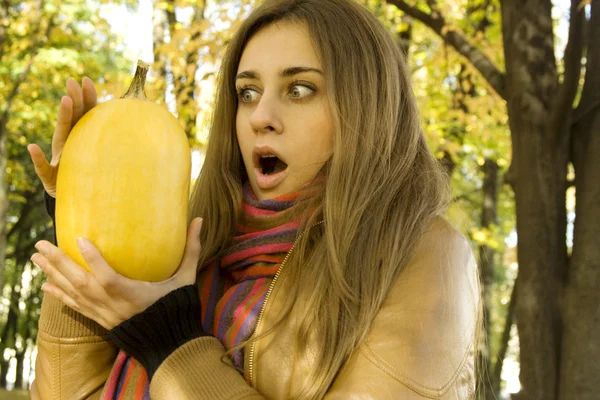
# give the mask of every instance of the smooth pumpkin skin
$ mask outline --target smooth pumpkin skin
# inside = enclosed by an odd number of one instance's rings
[[[72,130],[64,146],[57,177],[56,220],[56,231],[59,247],[76,262],[89,270],[76,243],[77,237],[84,237],[92,241],[110,265],[119,273],[132,279],[148,281],[162,281],[172,276],[181,262],[186,242],[188,203],[190,191],[191,157],[189,144],[183,129],[177,120],[165,107],[141,99],[116,99],[100,104],[84,115]]]

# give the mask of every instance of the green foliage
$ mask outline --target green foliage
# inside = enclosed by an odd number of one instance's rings
[[[447,215],[451,223],[468,238],[476,255],[482,245],[494,250],[494,281],[491,287],[489,349],[493,362],[499,350],[509,301],[516,273],[516,249],[509,239],[516,231],[514,201],[512,189],[501,181],[511,162],[511,139],[505,102],[493,91],[471,64],[422,24],[414,23],[411,30],[411,44],[408,56],[413,75],[413,88],[418,101],[425,134],[437,157],[453,164],[451,184],[454,199]],[[503,53],[499,4],[497,0],[444,1],[419,1],[415,3],[426,13],[438,12],[446,18],[447,27],[464,32],[471,42],[499,66],[503,66]],[[486,160],[494,161],[499,167],[499,180],[497,203],[497,223],[482,227],[484,172],[482,168]]]
[[[131,78],[130,72],[135,60],[126,60],[122,54],[124,44],[112,33],[110,23],[99,15],[102,4],[124,5],[124,12],[134,13],[137,1],[25,0],[11,3],[5,41],[0,46],[2,56],[0,64],[0,108],[9,105],[7,127],[7,182],[9,201],[7,229],[11,234],[8,238],[3,301],[0,305],[0,332],[5,325],[13,287],[17,282],[19,293],[17,305],[20,313],[15,340],[1,345],[19,350],[28,339],[31,344],[36,333],[40,299],[39,290],[43,277],[28,261],[34,241],[51,238],[51,224],[43,208],[42,194],[25,145],[37,142],[50,157],[51,138],[61,97],[65,94],[65,82],[70,76],[80,82],[84,75],[95,80],[101,99],[123,94]],[[454,198],[447,217],[471,241],[474,250],[483,244],[496,250],[491,343],[492,353],[497,350],[514,274],[515,249],[507,245],[507,239],[515,230],[513,192],[504,184],[498,190],[498,223],[485,228],[481,227],[483,173],[481,168],[485,160],[494,160],[500,168],[501,177],[509,167],[511,146],[505,104],[462,56],[447,46],[427,28],[408,19],[401,11],[382,0],[358,0],[380,19],[395,38],[410,31],[408,62],[426,136],[437,157],[452,162],[451,184]],[[154,1],[155,6],[172,17],[164,23],[165,38],[155,44],[155,59],[147,93],[151,99],[166,99],[169,109],[197,126],[190,143],[197,148],[203,148],[212,110],[215,75],[226,45],[248,11],[261,1],[239,0]],[[503,66],[499,0],[455,0],[449,1],[415,1],[419,8],[426,12],[437,11],[446,17],[448,25],[466,33],[473,43],[498,65]],[[193,81],[190,98],[181,88]],[[10,95],[21,80],[15,96]]]
[[[12,21],[4,31],[0,46],[2,57],[0,64],[0,104],[5,118],[2,123],[6,133],[6,185],[9,204],[6,220],[6,260],[3,273],[4,283],[0,305],[0,332],[6,333],[6,339],[0,345],[0,364],[5,375],[6,364],[3,355],[14,356],[35,344],[40,309],[43,274],[28,259],[34,251],[33,244],[40,239],[52,240],[52,229],[43,205],[43,190],[36,176],[26,146],[30,143],[38,143],[50,159],[51,140],[61,97],[66,94],[65,81],[71,77],[80,82],[84,74],[104,80],[98,87],[101,95],[110,95],[107,85],[123,79],[131,65],[115,50],[120,41],[111,32],[109,23],[99,16],[99,4],[83,0],[68,0],[52,2],[26,0],[8,3],[7,18]],[[17,314],[17,319],[9,322],[10,310]]]

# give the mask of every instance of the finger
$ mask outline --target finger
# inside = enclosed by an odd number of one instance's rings
[[[73,286],[50,262],[45,256],[39,253],[34,253],[31,257],[31,261],[41,269],[49,278],[53,282],[55,286],[59,287],[63,292],[68,293],[72,296],[76,292]]]
[[[80,307],[77,301],[76,301],[69,295],[58,285],[48,282],[46,282],[42,285],[41,290],[50,295],[56,298],[69,307],[76,311],[80,312]]]
[[[66,83],[67,91],[68,95],[73,101],[73,111],[70,129],[74,126],[84,113],[84,106],[82,89],[80,87],[77,81],[71,78],[69,78]]]
[[[60,159],[64,145],[71,130],[71,124],[73,113],[73,100],[68,96],[63,96],[61,100],[57,123],[52,139],[52,156],[51,165],[57,165]]]
[[[51,167],[46,158],[44,153],[40,147],[36,144],[30,144],[26,147],[30,154],[34,167],[36,173],[44,184],[48,179],[51,174]]]
[[[200,239],[200,233],[203,221],[201,217],[193,219],[188,228],[188,235],[186,243],[186,248],[183,259],[182,263],[197,263],[198,259],[200,255],[201,246]]]
[[[86,292],[91,286],[93,275],[66,255],[63,251],[49,242],[44,240],[35,243],[35,248],[48,259],[52,267],[62,274],[69,282],[75,290],[75,292]]]
[[[105,309],[116,310],[101,317],[111,326],[115,326],[122,321],[145,310],[152,302],[145,301],[148,296],[143,296],[151,291],[145,289],[150,289],[150,283],[137,281],[126,277],[116,272],[106,261],[102,256],[100,252],[91,241],[85,238],[78,238],[77,242],[81,253],[95,277],[97,284],[99,284],[104,292],[104,299],[108,299],[109,301],[102,300],[102,296],[98,298],[98,303],[106,306]],[[115,302],[119,302],[121,298],[121,306],[115,308]],[[115,315],[120,315],[116,319]]]
[[[87,77],[82,78],[82,83],[83,99],[84,109],[83,113],[85,114],[94,107],[97,103],[97,93],[93,81]]]
[[[83,298],[80,302],[76,300],[58,286],[50,282],[45,282],[40,289],[45,293],[57,299],[67,306],[74,310],[95,321],[106,329],[112,328],[98,315],[94,311],[95,307]]]
[[[188,228],[186,246],[183,258],[178,271],[177,272],[178,274],[183,271],[192,271],[195,273],[200,255],[201,248],[200,237],[200,232],[203,222],[202,218],[194,218]]]
[[[102,256],[100,252],[91,241],[85,238],[78,238],[77,243],[81,253],[87,264],[96,278],[99,284],[108,292],[122,291],[124,290],[127,278],[117,273],[106,261]]]

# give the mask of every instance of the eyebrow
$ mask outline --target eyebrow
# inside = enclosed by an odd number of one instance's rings
[[[308,67],[296,66],[298,67],[293,67],[287,68],[280,72],[280,77],[288,77],[296,75],[305,72],[315,72],[324,75],[322,71],[316,68]],[[249,70],[238,73],[236,76],[236,80],[245,78],[248,79],[260,79],[260,74],[253,70]]]

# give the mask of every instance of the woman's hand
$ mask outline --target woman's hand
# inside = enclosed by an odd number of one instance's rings
[[[94,107],[97,103],[97,92],[91,79],[85,77],[82,81],[82,88],[80,88],[78,83],[73,79],[68,79],[66,83],[67,91],[67,96],[63,96],[61,100],[56,127],[52,139],[52,157],[49,164],[42,150],[37,144],[31,144],[27,146],[29,152],[35,168],[36,173],[41,180],[45,190],[51,197],[56,197],[56,181],[59,163],[64,145],[72,128],[83,115]]]
[[[78,240],[81,252],[92,272],[89,272],[75,262],[57,247],[46,241],[39,241],[35,246],[39,253],[35,253],[30,259],[49,276],[51,282],[44,283],[42,289],[45,293],[54,297],[74,310],[95,321],[109,331],[122,322],[143,311],[162,297],[175,289],[195,283],[198,262],[201,248],[199,236],[202,223],[202,218],[195,218],[188,228],[187,240],[183,258],[176,273],[170,278],[161,282],[149,282],[133,280],[120,275],[109,266],[95,246],[87,239]]]

